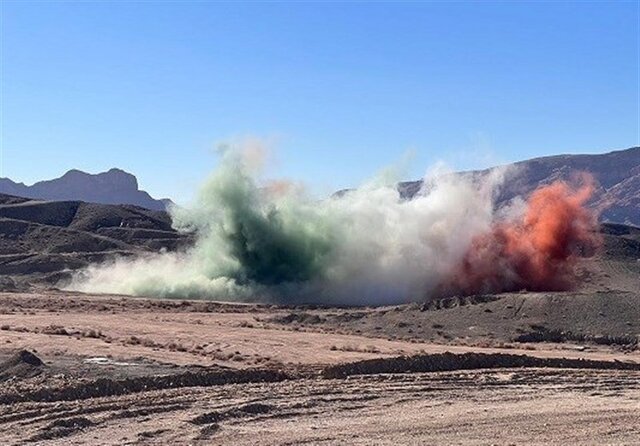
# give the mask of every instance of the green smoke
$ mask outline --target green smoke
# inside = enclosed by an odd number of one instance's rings
[[[196,231],[201,242],[196,248],[198,256],[209,266],[204,272],[211,279],[223,276],[234,280],[239,285],[253,284],[274,285],[290,282],[300,282],[323,276],[335,243],[331,225],[309,205],[301,205],[302,200],[292,200],[289,194],[271,196],[267,189],[259,188],[236,152],[228,152],[223,155],[222,163],[201,192],[196,208],[202,211],[196,213],[191,210],[174,212],[174,219],[178,227],[191,228]]]
[[[173,209],[172,216],[175,229],[195,234],[195,245],[184,252],[154,254],[134,259],[116,259],[108,264],[93,265],[78,274],[66,288],[88,292],[105,292],[157,297],[206,298],[225,300],[371,305],[400,303],[423,298],[461,261],[474,237],[487,231],[493,219],[492,191],[501,178],[490,179],[481,187],[466,178],[436,173],[428,181],[429,185],[412,200],[402,200],[393,181],[374,181],[348,193],[317,201],[289,183],[264,184],[240,151],[226,150],[222,155],[220,164],[204,185],[192,206]]]

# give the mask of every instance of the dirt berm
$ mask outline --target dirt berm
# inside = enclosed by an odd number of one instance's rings
[[[288,374],[275,370],[229,370],[209,372],[191,372],[162,376],[149,376],[117,380],[104,378],[61,388],[43,388],[32,392],[0,394],[0,404],[10,404],[27,401],[47,402],[58,401],[66,401],[122,395],[146,391],[188,387],[202,387],[231,384],[238,384],[256,382],[278,382],[289,378]]]
[[[446,371],[480,369],[511,368],[527,367],[546,368],[612,369],[619,370],[640,370],[640,364],[632,362],[608,361],[603,361],[580,359],[552,358],[540,358],[523,355],[503,354],[499,353],[493,354],[474,353],[454,354],[449,352],[440,354],[421,355],[391,358],[381,358],[331,366],[324,369],[322,375],[328,379],[342,378],[353,375],[365,375],[387,373],[395,374],[404,373],[437,372]]]

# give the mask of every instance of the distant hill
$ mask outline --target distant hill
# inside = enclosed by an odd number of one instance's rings
[[[138,206],[152,210],[164,210],[171,201],[167,199],[159,200],[152,198],[147,192],[139,190],[137,180],[135,176],[122,170],[114,168],[106,172],[95,174],[91,174],[77,170],[70,170],[61,177],[56,179],[38,182],[30,186],[21,183],[17,183],[7,178],[0,178],[0,193],[14,196],[45,200],[58,201],[72,200],[106,204],[126,204]]]
[[[130,256],[166,250],[173,251],[190,244],[193,240],[190,235],[181,234],[172,229],[170,216],[165,211],[155,211],[132,205],[110,205],[72,201],[42,201],[0,194],[0,289],[10,289],[12,284],[31,281],[53,283],[69,275],[69,271],[84,267],[94,262],[104,261],[117,256]]]
[[[27,290],[33,287],[49,287],[69,278],[73,272],[95,263],[107,262],[118,257],[132,257],[166,251],[179,251],[193,245],[194,234],[179,233],[172,228],[169,214],[162,211],[154,211],[130,205],[110,205],[70,201],[46,201],[34,200],[0,194],[0,291]],[[614,224],[603,224],[601,229],[605,242],[601,255],[605,264],[613,268],[610,280],[617,280],[625,274],[637,278],[640,254],[640,228]]]
[[[0,194],[0,291],[26,287],[35,284],[52,284],[69,277],[71,271],[120,256],[136,256],[147,253],[181,250],[194,242],[193,234],[181,234],[172,228],[170,215],[164,211],[164,203],[139,190],[135,177],[115,168],[102,174],[92,175],[72,170],[59,179],[37,183],[30,187],[14,183],[5,179],[0,181],[7,188],[13,187],[11,195]],[[509,173],[497,201],[504,202],[518,195],[526,196],[541,184],[547,184],[559,179],[570,180],[579,171],[591,172],[597,182],[596,192],[590,205],[601,210],[601,221],[640,225],[640,147],[601,155],[564,155],[533,159],[516,163]],[[602,254],[610,261],[620,258],[625,261],[632,259],[633,268],[637,268],[640,251],[640,229],[614,224],[603,224],[602,229],[605,239],[605,250]],[[408,199],[415,195],[422,185],[421,181],[399,183],[400,194]],[[491,169],[466,173],[479,180],[490,173]],[[98,200],[109,203],[137,201],[141,205],[121,204],[97,204]],[[14,195],[37,195],[37,199],[25,198]],[[77,198],[72,200],[62,198],[74,193]],[[56,198],[43,200],[42,195]],[[151,206],[162,210],[150,210]]]
[[[600,221],[627,224],[640,226],[640,146],[628,149],[595,155],[561,155],[537,158],[512,164],[504,184],[497,199],[499,205],[517,196],[528,196],[536,187],[558,180],[570,180],[579,172],[590,172],[596,181],[597,188],[589,205],[600,212]],[[421,189],[422,181],[401,182],[398,187],[402,197],[411,198]],[[477,178],[481,178],[491,172],[493,168],[485,170],[466,172]]]

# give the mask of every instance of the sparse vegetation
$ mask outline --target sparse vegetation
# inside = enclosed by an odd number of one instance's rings
[[[375,346],[371,345],[363,346],[345,345],[339,346],[333,345],[328,348],[332,351],[354,352],[363,353],[380,353],[380,349]]]
[[[514,342],[526,343],[553,342],[553,343],[576,342],[590,343],[604,345],[617,346],[621,346],[633,349],[638,348],[638,337],[633,335],[620,336],[608,335],[593,335],[578,333],[574,333],[570,331],[564,331],[556,329],[549,329],[543,326],[537,325],[532,325],[532,331],[521,334],[514,338]]]

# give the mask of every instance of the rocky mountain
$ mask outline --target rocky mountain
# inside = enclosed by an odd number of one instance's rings
[[[170,200],[157,200],[153,198],[146,192],[139,189],[137,180],[135,176],[122,170],[114,168],[106,172],[95,174],[91,174],[77,170],[70,170],[61,177],[56,179],[38,182],[30,186],[21,183],[17,183],[7,178],[0,178],[0,193],[9,195],[42,200],[60,201],[71,200],[105,204],[125,204],[138,206],[152,210],[165,210]]]
[[[167,250],[174,251],[193,242],[190,235],[177,233],[172,227],[170,215],[163,211],[155,211],[132,205],[114,205],[90,203],[78,201],[43,201],[0,194],[0,289],[10,289],[13,283],[38,282],[54,283],[69,275],[70,271],[85,267],[91,263],[105,261],[115,257],[139,255]]]
[[[30,187],[0,179],[0,186],[10,190],[13,195],[0,194],[0,290],[27,287],[31,284],[54,284],[69,277],[72,272],[93,263],[107,261],[115,257],[143,255],[147,253],[179,250],[193,244],[193,235],[178,233],[172,228],[170,214],[148,208],[164,208],[164,203],[139,190],[135,177],[115,168],[102,174],[92,175],[72,170],[59,179],[40,182]],[[559,179],[570,180],[579,172],[590,172],[598,185],[590,205],[599,210],[603,222],[616,222],[640,226],[640,147],[599,155],[564,155],[534,159],[517,163],[510,167],[498,201],[505,202],[518,195],[526,196],[541,184],[547,184]],[[640,248],[640,229],[616,224],[603,224],[602,229],[605,239],[605,255],[609,259],[632,259],[636,269]],[[411,198],[423,186],[421,181],[399,183],[399,190],[404,197]],[[492,170],[466,172],[480,180]],[[139,206],[128,204],[96,204],[96,200],[103,203],[138,202]],[[36,196],[36,200],[15,195]],[[76,200],[64,199],[72,194]],[[52,197],[49,201],[42,197]]]
[[[549,184],[556,180],[572,181],[582,172],[590,172],[596,183],[596,189],[589,205],[599,212],[601,221],[628,224],[640,226],[640,146],[629,149],[594,155],[561,155],[544,157],[518,162],[508,166],[505,182],[497,199],[498,204],[503,203],[517,196],[527,196],[540,185]],[[400,192],[404,198],[412,198],[420,189],[423,181],[411,181],[398,184]],[[491,172],[493,168],[485,170],[466,172],[479,180]]]

